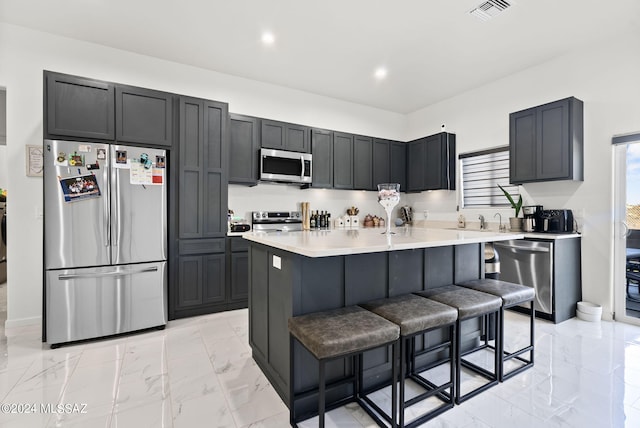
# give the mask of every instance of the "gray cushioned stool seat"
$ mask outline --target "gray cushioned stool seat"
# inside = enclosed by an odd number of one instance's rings
[[[333,357],[383,345],[399,338],[399,327],[391,322],[358,306],[350,306],[342,308],[298,316],[289,319],[288,326],[291,333],[297,339],[319,360]]]
[[[411,294],[407,294],[391,298],[386,298],[368,302],[360,305],[364,308],[379,315],[400,326],[400,335],[406,336],[455,322],[458,316],[458,311],[454,308],[445,304]]]
[[[533,367],[534,363],[535,311],[534,305],[535,291],[532,287],[522,285],[494,279],[486,278],[462,282],[456,285],[485,293],[491,294],[502,298],[503,302],[499,322],[498,352],[501,356],[501,362],[499,376],[499,380],[503,381],[529,368]],[[526,302],[531,302],[530,319],[529,344],[518,350],[507,352],[505,349],[505,323],[504,309],[521,304]],[[505,364],[508,361],[512,361],[516,367],[507,371]]]
[[[454,285],[449,285],[421,291],[414,294],[422,296],[453,307],[458,309],[458,315],[459,319],[465,319],[482,315],[499,310],[502,305],[502,299],[489,294]]]
[[[325,428],[326,392],[326,362],[340,358],[350,358],[353,368],[353,374],[346,379],[353,386],[353,393],[350,400],[355,401],[373,418],[380,427],[387,427],[384,422],[370,406],[363,395],[362,381],[363,353],[374,348],[392,346],[393,361],[398,360],[398,349],[400,329],[397,325],[377,315],[358,306],[351,306],[342,308],[307,314],[289,318],[288,325],[290,336],[290,388],[289,405],[291,426],[296,427],[300,418],[295,409],[296,394],[294,388],[295,365],[294,344],[296,340],[318,360],[318,427]],[[398,373],[396,364],[392,364],[391,383],[391,401],[392,413],[397,413],[397,388],[393,386]],[[397,424],[392,420],[391,427],[396,428]]]
[[[416,427],[452,408],[454,403],[455,357],[454,353],[455,327],[458,317],[458,309],[439,302],[412,294],[374,300],[359,305],[398,325],[402,336],[400,356],[399,409],[397,415],[399,427],[411,428]],[[427,370],[445,364],[450,364],[449,380],[442,379],[438,382],[426,378],[430,375],[420,373],[416,368],[416,354],[429,354],[433,355],[434,351],[439,353],[438,359],[422,368]],[[416,353],[415,337],[443,328],[449,339],[439,344],[428,346]],[[422,387],[424,391],[405,400],[405,379],[411,379],[418,387]],[[405,410],[411,406],[428,401],[429,406],[420,410],[416,409],[411,412],[413,417],[410,423],[405,423]],[[392,417],[378,407],[378,412],[385,413],[385,417],[389,422]],[[448,352],[448,358],[443,358],[444,352]],[[437,407],[434,400],[441,400]],[[373,402],[374,409],[378,406]]]
[[[413,293],[458,309],[455,345],[456,355],[455,372],[455,400],[457,405],[497,384],[500,374],[500,359],[498,351],[494,351],[493,365],[492,372],[462,357],[465,355],[486,348],[491,348],[488,343],[489,331],[485,331],[485,344],[462,354],[461,321],[474,318],[480,318],[483,330],[488,327],[487,316],[494,314],[499,321],[502,306],[502,299],[496,296],[467,288],[454,285],[448,285]],[[486,378],[488,382],[468,392],[463,394],[461,390],[461,370],[463,366]],[[497,322],[492,330],[496,338],[500,335]]]
[[[496,296],[501,297],[503,301],[503,305],[508,307],[530,301],[535,298],[535,290],[531,287],[493,279],[483,278],[485,279],[479,279],[457,283],[457,285]]]

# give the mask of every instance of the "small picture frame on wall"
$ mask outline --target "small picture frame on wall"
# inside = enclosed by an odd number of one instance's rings
[[[26,175],[32,177],[42,177],[43,175],[44,164],[43,153],[43,146],[37,145],[26,145],[25,149],[26,153]]]

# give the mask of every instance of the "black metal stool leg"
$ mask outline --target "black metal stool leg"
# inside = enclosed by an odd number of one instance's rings
[[[400,411],[399,418],[399,426],[404,428],[405,390],[405,385],[407,365],[407,343],[408,339],[401,337],[400,340],[400,363],[399,392]],[[396,420],[396,414],[394,413],[393,419]]]
[[[324,360],[320,360],[319,363],[319,398],[318,410],[319,424],[319,428],[325,428],[325,364]]]
[[[456,359],[455,366],[455,403],[460,405],[461,373],[461,322],[458,320],[456,323],[455,350],[456,348],[455,355]]]
[[[404,397],[403,381],[398,382],[398,361],[401,365],[400,373],[400,377],[405,375],[402,368],[403,361],[402,360],[402,345],[405,341],[401,338],[392,345],[392,376],[391,387],[392,411],[391,409],[392,417],[392,423],[391,421],[392,428],[396,428],[398,426],[396,422],[397,421],[398,405],[398,399],[397,388],[400,388],[401,401]],[[400,418],[400,427],[404,427],[404,405],[401,404],[400,409],[401,414]],[[400,345],[400,358],[398,355],[398,349]],[[404,379],[403,377],[399,379]],[[403,401],[399,402],[403,403]]]

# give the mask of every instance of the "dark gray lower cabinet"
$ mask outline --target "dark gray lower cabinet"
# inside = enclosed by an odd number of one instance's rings
[[[182,309],[210,304],[221,303],[226,300],[225,285],[225,253],[220,254],[212,254],[185,256],[179,256],[179,280],[180,284],[178,296],[178,307]]]
[[[248,279],[249,275],[248,266],[248,242],[240,237],[232,237],[227,239],[228,244],[227,249],[227,261],[228,265],[227,284],[227,288],[229,292],[229,302],[241,302],[244,308],[247,306],[248,296]]]
[[[74,76],[44,71],[45,99],[44,113],[45,137],[50,138],[65,138],[109,140],[115,140],[115,84]]]
[[[176,309],[177,317],[203,314],[243,308],[247,308],[248,296],[248,242],[240,237],[229,237],[206,240],[184,240],[181,245],[182,253],[178,258],[178,270],[177,305]]]
[[[255,117],[245,116],[230,113],[229,138],[229,183],[242,184],[253,186],[257,184],[259,175],[258,169],[259,143],[259,119]]]
[[[293,379],[290,378],[290,349],[287,323],[289,317],[362,303],[373,299],[409,293],[462,281],[480,278],[484,275],[483,244],[476,244],[329,257],[310,258],[251,242],[249,254],[249,339],[254,358],[284,402],[288,402],[290,381],[297,393],[317,387],[318,363],[299,343],[295,343],[293,351],[294,367]],[[391,375],[391,360],[388,349],[369,351],[364,355],[364,388],[377,386],[388,381]],[[353,372],[349,358],[335,360],[327,364],[327,382],[340,381]],[[463,349],[468,349],[477,342],[481,328],[477,320],[468,320],[462,324]],[[312,393],[295,401],[296,414],[317,411],[317,394]],[[420,336],[416,345],[418,350],[437,345],[443,341],[439,331]],[[330,401],[334,402],[349,395],[349,385],[337,383],[326,390]],[[416,361],[420,368],[431,362],[423,356]],[[273,266],[274,257],[280,257],[279,268]]]

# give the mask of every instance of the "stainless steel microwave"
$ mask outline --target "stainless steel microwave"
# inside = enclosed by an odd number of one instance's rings
[[[271,149],[266,149],[262,148],[260,152],[260,180],[290,183],[312,184],[312,155],[308,153],[302,153]]]

